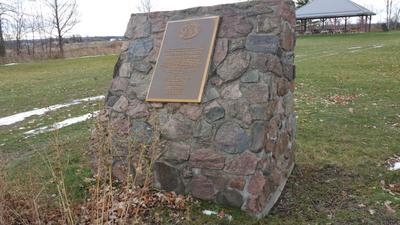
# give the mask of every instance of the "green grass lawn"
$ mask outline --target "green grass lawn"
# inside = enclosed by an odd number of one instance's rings
[[[193,209],[194,224],[394,224],[400,224],[400,195],[393,195],[382,188],[382,184],[400,183],[400,172],[388,171],[383,163],[394,154],[400,154],[400,32],[325,36],[311,36],[298,38],[296,52],[297,78],[296,104],[298,117],[297,130],[297,165],[279,202],[268,217],[260,221],[253,220],[237,210],[224,208],[204,202]],[[16,113],[55,104],[68,102],[74,99],[105,94],[111,79],[113,69],[117,55],[83,59],[57,60],[9,66],[0,66],[0,118]],[[33,117],[14,125],[0,128],[0,152],[10,159],[9,169],[16,176],[33,167],[40,172],[45,170],[38,153],[51,154],[47,143],[54,138],[54,133],[43,134],[28,138],[23,135],[25,131],[69,118],[95,111],[101,108],[100,102],[91,102],[55,111],[40,117]],[[68,184],[74,199],[78,200],[84,196],[83,178],[89,175],[86,157],[82,157],[82,153],[87,147],[91,125],[90,121],[61,129],[57,134],[69,156],[71,168],[68,174]],[[223,210],[232,215],[234,220],[230,222],[200,215],[202,209]],[[396,213],[389,213],[385,205],[389,202]]]

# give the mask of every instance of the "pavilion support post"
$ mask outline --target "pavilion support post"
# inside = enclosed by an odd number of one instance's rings
[[[336,25],[337,21],[337,18],[333,19],[333,29],[335,34],[336,32],[337,28],[336,30],[337,27]]]
[[[362,15],[360,18],[360,25],[359,30],[360,28],[359,32],[362,32],[363,30],[364,17]]]
[[[371,32],[372,20],[372,15],[370,15],[369,22],[369,29],[368,27],[369,32]]]
[[[347,33],[347,25],[348,19],[349,18],[345,17],[345,23],[344,32]]]
[[[307,31],[307,19],[305,19],[304,22],[304,33],[308,32]]]

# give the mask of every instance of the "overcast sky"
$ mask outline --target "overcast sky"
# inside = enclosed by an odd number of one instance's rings
[[[131,13],[137,12],[137,3],[141,0],[77,0],[79,6],[80,20],[80,24],[69,34],[79,34],[83,36],[94,36],[111,35],[122,36],[124,33]],[[160,11],[182,9],[191,7],[213,5],[226,3],[239,2],[244,0],[152,0],[153,8],[154,11]],[[375,11],[378,13],[374,20],[376,22],[385,20],[383,16],[384,0],[353,0],[357,3]]]

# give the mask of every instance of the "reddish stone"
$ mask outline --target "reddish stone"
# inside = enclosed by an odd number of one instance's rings
[[[295,91],[296,87],[296,82],[295,81],[291,81],[289,84],[289,87],[292,93]]]
[[[218,86],[218,87],[222,85],[223,81],[223,80],[217,77],[214,77],[210,78],[210,83],[213,85]]]
[[[280,158],[288,149],[289,141],[289,137],[286,131],[285,133],[281,134],[274,150],[273,153],[276,158]]]
[[[222,19],[218,35],[220,36],[218,37],[230,38],[246,37],[252,30],[253,29],[253,25],[243,17],[235,16],[223,16]]]
[[[269,92],[270,94],[269,86],[266,84],[259,83],[257,84],[251,85],[250,88],[243,89],[243,93],[249,101],[250,102],[253,104],[261,103],[265,103],[269,102]]]
[[[223,89],[222,90],[221,94],[223,98],[228,99],[238,99],[243,96],[240,90],[240,83],[238,82],[234,82],[236,83],[233,83],[228,86],[227,86]]]
[[[277,92],[278,96],[284,96],[288,93],[289,89],[289,85],[287,80],[282,78],[278,80],[277,85]]]
[[[190,149],[190,145],[185,144],[181,143],[170,142],[167,146],[166,148],[167,150],[162,157],[162,159],[168,162],[177,165],[175,164],[180,164],[188,160],[189,159]]]
[[[191,137],[193,124],[191,120],[187,119],[188,120],[182,120],[175,118],[170,118],[170,120],[164,124],[164,125],[161,130],[162,135],[164,135],[164,137],[168,139],[185,140],[190,137]]]
[[[188,117],[192,120],[198,120],[200,118],[202,111],[202,107],[201,107],[197,105],[183,105],[179,110],[180,113]]]
[[[272,171],[271,176],[272,182],[275,186],[279,186],[281,183],[283,176],[282,178],[282,173],[275,167]]]
[[[294,48],[295,37],[295,33],[292,30],[290,24],[286,22],[285,24],[284,22],[283,30],[281,34],[281,46],[284,50],[288,51],[292,51]]]
[[[227,55],[228,51],[228,39],[218,39],[217,43],[216,43],[214,52],[213,61],[215,66],[218,66],[224,60]]]
[[[267,197],[263,195],[258,195],[260,196],[254,196],[250,197],[246,205],[245,209],[250,212],[253,213],[257,213],[255,214],[262,212],[262,211],[265,207],[268,202],[267,201]]]
[[[110,89],[113,91],[125,91],[127,89],[128,85],[128,83],[129,83],[127,78],[122,78],[116,77],[118,78],[113,79],[112,84]]]
[[[119,112],[126,112],[126,111],[128,107],[128,103],[129,103],[127,98],[125,96],[121,96],[119,100],[114,104],[113,109],[114,111]]]
[[[267,69],[269,72],[273,72],[274,74],[278,76],[282,76],[283,72],[283,69],[282,64],[280,60],[277,56],[272,55],[268,55],[266,63]]]
[[[212,169],[223,169],[225,165],[225,157],[218,153],[214,150],[210,149],[198,149],[200,150],[196,150],[192,151],[190,158],[189,163],[191,167],[199,168]]]
[[[234,179],[233,179],[229,185],[229,187],[239,190],[243,190],[245,186],[245,180],[243,178],[239,177]]]
[[[251,153],[246,152],[232,160],[228,165],[225,171],[232,174],[245,176],[248,175],[254,174],[257,164],[260,159],[255,155]]]
[[[201,172],[202,174],[212,181],[216,190],[222,190],[226,189],[226,187],[229,181],[230,177],[224,172],[220,170],[216,170],[204,169]]]
[[[127,112],[127,115],[132,118],[140,118],[145,117],[149,115],[149,112],[146,105],[142,102],[138,100],[134,100],[129,103],[129,104]]]
[[[204,200],[210,200],[214,199],[215,193],[214,186],[212,182],[210,180],[203,176],[197,176],[193,178],[191,182],[191,191],[193,196]]]
[[[258,171],[255,175],[251,176],[251,179],[250,177],[248,188],[247,188],[249,193],[256,195],[260,194],[263,190],[264,187],[266,183],[266,180],[262,172]]]

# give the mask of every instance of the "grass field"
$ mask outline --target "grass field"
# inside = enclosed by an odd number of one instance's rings
[[[231,224],[400,224],[400,194],[392,193],[386,189],[384,184],[400,184],[400,171],[389,171],[384,165],[386,160],[395,154],[400,154],[400,32],[392,33],[375,33],[329,36],[314,36],[298,38],[296,52],[297,78],[296,103],[298,118],[297,131],[297,165],[281,199],[270,215],[262,221],[255,221],[234,209],[224,209],[226,213],[234,215]],[[99,57],[49,61],[0,67],[0,118],[21,112],[92,96],[104,95],[110,82],[113,69],[117,56]],[[85,196],[84,178],[90,176],[87,157],[82,157],[88,143],[91,125],[90,121],[74,125],[55,132],[26,137],[24,133],[29,130],[95,111],[101,108],[101,102],[93,101],[53,111],[42,116],[35,116],[9,126],[0,126],[0,152],[9,162],[7,167],[11,177],[22,177],[29,171],[35,171],[35,176],[46,177],[48,175],[40,155],[53,155],[48,146],[56,133],[68,155],[70,168],[67,177],[68,188],[74,200],[78,201]],[[201,210],[208,209],[219,211],[221,207],[204,202],[193,208],[194,224],[215,223],[229,224],[229,222],[201,215]]]

